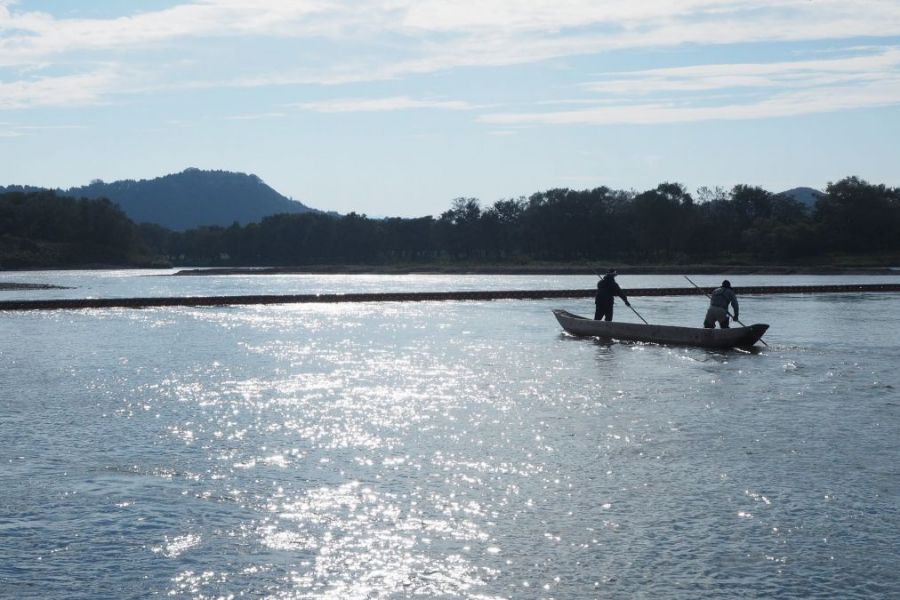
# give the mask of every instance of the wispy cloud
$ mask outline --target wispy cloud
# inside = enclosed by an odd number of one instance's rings
[[[83,125],[68,124],[70,125],[20,125],[16,126],[16,129],[24,131],[48,131],[71,130],[77,130],[88,129]]]
[[[375,98],[339,99],[295,104],[291,106],[306,110],[327,113],[389,111],[413,109],[469,110],[473,110],[476,106],[463,101],[447,100],[419,100],[404,96],[393,96],[395,97]]]
[[[0,109],[17,109],[38,106],[68,106],[98,103],[104,95],[112,90],[117,78],[113,69],[103,68],[89,73],[31,78],[7,83],[0,81]]]
[[[54,56],[77,51],[104,51],[152,47],[173,40],[195,38],[258,35],[316,35],[328,30],[326,26],[315,26],[311,16],[324,12],[336,13],[329,2],[314,0],[275,1],[201,0],[174,6],[166,9],[107,19],[57,18],[42,12],[20,12],[0,4],[0,64],[16,65],[45,60]]]
[[[767,63],[739,64],[710,64],[675,68],[646,70],[612,75],[603,80],[591,82],[584,85],[587,90],[604,94],[638,94],[645,95],[666,92],[696,92],[748,88],[805,88],[836,84],[849,85],[889,78],[900,73],[900,48],[889,47],[878,51],[855,56],[828,59]]]
[[[0,109],[80,105],[104,102],[113,94],[174,90],[321,84],[330,85],[393,80],[463,68],[505,67],[635,48],[663,48],[689,44],[716,45],[778,41],[857,40],[862,37],[895,36],[900,29],[900,4],[895,0],[627,0],[372,0],[362,3],[351,0],[192,0],[168,7],[109,18],[68,18],[31,10],[11,0],[0,0]],[[725,65],[624,74],[585,84],[587,91],[618,99],[609,106],[590,105],[580,110],[486,115],[483,120],[496,123],[547,122],[606,122],[618,114],[628,122],[694,118],[703,107],[678,104],[658,95],[721,90],[774,88],[758,105],[756,113],[779,112],[775,104],[792,105],[788,92],[857,84],[870,91],[859,101],[880,102],[891,95],[891,77],[897,65],[886,53],[880,70],[869,57],[843,59],[829,64]],[[425,100],[396,96],[387,98],[342,99],[298,104],[300,109],[323,112],[384,111],[420,108],[463,110],[482,108],[460,100]],[[720,114],[754,114],[744,102],[735,102],[732,110],[718,106]],[[324,41],[340,52],[297,50]],[[263,108],[261,113],[232,117],[236,120],[274,116]],[[257,42],[283,51],[253,53]],[[209,51],[210,43],[227,53],[230,62],[221,62],[222,53]],[[629,95],[641,106],[615,103]],[[120,64],[120,69],[97,68],[97,64]],[[173,53],[184,61],[170,69]],[[281,57],[274,67],[271,56]]]
[[[34,133],[47,131],[54,132],[64,130],[81,130],[87,128],[83,125],[70,124],[56,125],[26,125],[0,122],[0,138],[12,138],[26,136]]]
[[[625,47],[653,47],[689,43],[733,43],[764,40],[794,40],[896,35],[900,28],[900,7],[895,0],[679,0],[608,1],[568,0],[375,0],[364,3],[345,0],[195,0],[160,10],[107,19],[59,18],[41,12],[21,10],[9,2],[0,3],[0,65],[15,66],[39,63],[80,51],[104,53],[140,49],[146,51],[182,40],[248,38],[324,38],[377,44],[388,36],[406,56],[392,56],[381,68],[412,72],[479,64],[509,64]],[[365,48],[347,64],[370,56],[370,48]]]
[[[566,110],[486,114],[478,118],[481,122],[497,125],[545,124],[650,124],[715,120],[753,119],[802,115],[900,104],[900,49],[892,47],[861,56],[813,61],[800,61],[765,64],[716,64],[615,74],[606,80],[587,83],[584,88],[602,95],[594,106]]]
[[[225,117],[226,120],[237,121],[262,120],[282,118],[286,116],[286,113],[282,112],[264,112],[266,113],[261,113],[238,115],[234,115]]]

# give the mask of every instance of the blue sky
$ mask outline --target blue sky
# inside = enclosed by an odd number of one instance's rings
[[[0,184],[27,184],[67,188],[94,180],[145,179],[193,167],[253,172],[282,193],[319,209],[383,216],[440,215],[456,197],[477,197],[484,205],[554,187],[646,189],[665,181],[680,181],[690,189],[747,183],[778,191],[802,185],[820,188],[849,174],[898,187],[900,181],[900,3],[896,0],[570,0],[291,0],[206,0],[60,1],[0,0]]]

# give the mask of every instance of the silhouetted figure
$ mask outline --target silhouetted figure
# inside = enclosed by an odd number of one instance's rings
[[[705,316],[704,323],[704,328],[714,328],[716,323],[720,324],[720,328],[729,328],[729,321],[728,307],[729,303],[733,309],[733,318],[738,321],[739,308],[738,301],[735,292],[731,289],[731,285],[728,280],[724,280],[721,286],[712,292],[710,299],[710,305]]]
[[[613,317],[614,296],[619,296],[626,305],[630,306],[629,301],[615,280],[617,273],[615,269],[609,269],[597,284],[597,292],[595,300],[596,309],[594,319],[611,321]]]

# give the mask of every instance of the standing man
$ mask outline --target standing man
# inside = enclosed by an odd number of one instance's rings
[[[630,306],[629,301],[615,280],[617,273],[615,269],[610,268],[607,272],[597,284],[597,292],[595,302],[596,307],[594,319],[611,321],[613,317],[613,312],[614,296],[619,296],[626,306]]]
[[[739,308],[738,301],[735,293],[731,288],[730,280],[724,280],[721,286],[712,292],[710,299],[710,304],[704,320],[704,328],[714,328],[716,323],[719,323],[720,328],[729,328],[729,317],[728,308],[729,303],[733,309],[733,318],[738,321]]]

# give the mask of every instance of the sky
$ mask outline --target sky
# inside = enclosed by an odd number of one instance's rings
[[[680,182],[689,190],[750,184],[776,192],[799,186],[819,188],[849,175],[900,187],[900,0],[149,0],[0,0],[0,185],[20,184],[67,188],[95,180],[149,179],[191,167],[253,173],[283,194],[318,209],[375,216],[438,216],[458,197],[477,198],[485,209],[495,202],[553,188],[646,190],[664,182]]]

